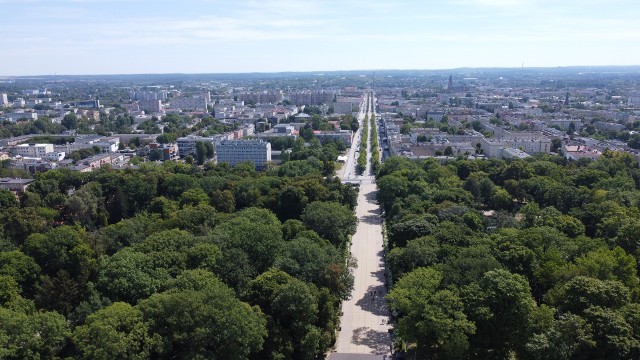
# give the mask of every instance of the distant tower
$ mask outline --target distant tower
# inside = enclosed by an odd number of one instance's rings
[[[447,90],[448,89],[450,91],[451,91],[453,87],[452,82],[452,75],[450,75],[448,82]]]
[[[567,91],[566,94],[564,104],[565,106],[569,106],[570,102],[569,101],[569,91]]]

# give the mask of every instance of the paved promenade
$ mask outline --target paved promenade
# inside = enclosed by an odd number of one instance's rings
[[[357,259],[357,268],[353,270],[355,281],[352,296],[349,300],[343,302],[342,307],[343,314],[335,350],[329,357],[330,360],[354,360],[391,359],[391,339],[388,331],[390,327],[387,323],[388,319],[388,312],[384,298],[386,292],[384,284],[384,261],[383,242],[380,209],[375,200],[377,191],[368,165],[364,176],[355,177],[361,181],[356,214],[359,220],[357,231],[352,238],[351,255]],[[372,154],[368,148],[368,160]]]

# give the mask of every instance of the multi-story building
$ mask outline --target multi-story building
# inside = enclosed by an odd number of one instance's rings
[[[352,102],[337,102],[332,104],[334,111],[335,114],[352,114],[354,108],[357,108],[357,104]]]
[[[146,112],[157,113],[161,112],[163,108],[162,101],[160,100],[155,100],[152,99],[148,100],[139,100],[138,103],[140,110],[142,110]]]
[[[76,137],[74,143],[61,145],[54,145],[54,152],[61,152],[69,153],[87,148],[99,147],[102,153],[114,153],[118,151],[120,141],[119,137],[105,137],[97,135],[91,135],[84,137]]]
[[[190,155],[196,155],[196,144],[199,142],[207,142],[215,145],[215,139],[211,137],[202,137],[193,135],[189,135],[189,136],[178,138],[176,142],[178,149],[178,156],[184,157]]]
[[[178,149],[176,144],[166,144],[152,143],[148,145],[150,149],[156,149],[161,151],[162,155],[162,161],[176,160],[178,157]]]
[[[4,115],[4,117],[11,121],[28,120],[37,120],[39,115],[35,112],[12,112],[14,113],[9,113]]]
[[[251,162],[259,169],[264,168],[268,162],[271,162],[271,144],[263,140],[224,140],[216,148],[218,163],[227,163],[233,166],[243,162]]]
[[[352,134],[351,130],[341,130],[337,131],[314,131],[316,137],[323,143],[333,141],[340,141],[344,142],[347,147],[351,147],[352,141]]]
[[[4,189],[18,193],[24,193],[30,184],[36,180],[32,179],[8,178],[0,178],[0,189]]]
[[[8,97],[6,93],[0,93],[0,106],[8,106],[9,104]]]
[[[167,98],[167,91],[134,91],[130,92],[130,98],[133,100],[158,100],[165,101]]]
[[[82,108],[99,108],[101,107],[100,102],[100,100],[88,100],[86,101],[79,101],[75,102],[75,107]]]
[[[569,130],[573,123],[573,127],[575,131],[579,131],[582,127],[582,121],[579,119],[551,119],[546,122],[550,126],[556,126],[563,130]]]
[[[173,109],[190,110],[198,110],[202,111],[206,110],[209,103],[207,102],[206,94],[202,96],[192,97],[191,98],[185,97],[177,97],[170,99],[169,107]]]
[[[247,93],[237,94],[237,100],[242,101],[249,103],[260,104],[272,104],[280,102],[283,100],[283,95],[282,91],[277,91],[273,92],[267,92]]]
[[[512,148],[519,149],[529,154],[544,153],[550,153],[551,147],[551,140],[544,136],[537,136],[539,137],[523,138],[502,138],[498,139],[494,138],[482,138],[480,142],[483,151],[486,156],[490,158],[502,158],[502,150],[506,148]]]
[[[25,157],[29,157],[40,158],[44,157],[48,153],[52,153],[54,150],[54,144],[22,144],[15,147],[15,154]]]
[[[337,92],[321,91],[304,91],[290,94],[289,98],[292,103],[296,105],[318,105],[330,103],[334,100],[334,98],[337,94]]]

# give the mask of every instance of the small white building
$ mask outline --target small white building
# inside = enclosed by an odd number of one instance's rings
[[[583,158],[587,158],[593,160],[597,159],[603,154],[599,150],[585,145],[571,145],[563,144],[563,153],[565,157],[570,160],[577,160]]]
[[[54,161],[56,162],[64,160],[65,156],[66,156],[65,152],[51,152],[46,154],[41,158],[44,160],[50,161]]]
[[[22,144],[15,147],[15,154],[25,157],[42,158],[48,153],[54,152],[54,144]]]

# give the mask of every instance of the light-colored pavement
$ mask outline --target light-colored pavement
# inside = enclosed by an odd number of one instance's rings
[[[365,100],[362,101],[358,115],[359,127],[358,131],[354,135],[352,141],[352,145],[347,153],[347,160],[345,164],[342,169],[338,173],[339,178],[344,181],[347,180],[357,180],[357,159],[356,150],[359,146],[362,132],[364,118],[366,109]]]
[[[356,232],[352,238],[351,254],[357,261],[357,267],[353,271],[355,280],[351,298],[342,303],[342,317],[334,354],[330,356],[330,360],[347,359],[390,359],[391,351],[391,339],[388,331],[390,327],[387,323],[389,318],[385,300],[386,291],[385,286],[383,241],[380,208],[375,201],[377,189],[370,171],[370,161],[368,161],[365,176],[351,176],[350,179],[360,181],[360,187],[356,212],[359,222]],[[367,159],[370,159],[371,153],[368,147]]]

